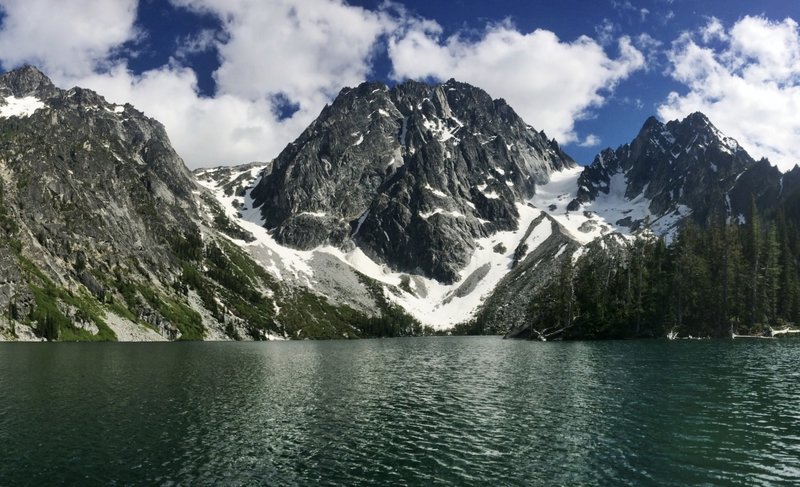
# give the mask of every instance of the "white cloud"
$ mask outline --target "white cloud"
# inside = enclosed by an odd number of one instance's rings
[[[303,130],[344,86],[353,86],[370,77],[372,58],[386,40],[396,78],[456,78],[476,85],[509,102],[524,118],[563,143],[592,141],[590,137],[579,138],[574,129],[575,121],[590,117],[593,109],[602,105],[619,82],[644,66],[645,60],[636,43],[626,37],[605,39],[607,49],[586,36],[567,43],[546,30],[523,33],[507,23],[488,26],[477,41],[458,35],[443,38],[442,28],[434,21],[410,17],[402,6],[385,2],[377,11],[349,5],[342,0],[171,0],[174,5],[217,17],[222,29],[197,31],[173,48],[171,60],[163,66],[134,75],[119,51],[147,35],[136,29],[137,0],[69,0],[0,0],[4,15],[0,31],[0,61],[7,70],[26,62],[40,66],[60,87],[82,86],[96,90],[115,103],[129,102],[164,124],[177,151],[191,167],[271,159]],[[199,94],[196,73],[187,65],[191,53],[214,50],[221,64],[213,74],[217,89],[210,97]],[[281,119],[280,105],[287,103],[298,108],[289,118]],[[618,51],[613,58],[605,49]]]
[[[595,27],[596,39],[602,46],[608,46],[612,44],[614,40],[615,36],[615,32],[619,29],[617,25],[607,18],[604,18],[602,22]]]
[[[700,34],[704,43],[708,43],[716,39],[723,41],[727,40],[728,37],[724,27],[720,20],[713,16],[700,31]]]
[[[618,101],[624,105],[628,105],[633,107],[638,110],[642,110],[644,107],[644,102],[639,98],[635,98],[625,96],[625,97],[618,98]]]
[[[6,68],[24,63],[35,64],[52,75],[77,76],[88,74],[99,67],[114,49],[124,43],[137,37],[137,31],[134,25],[138,0],[73,0],[65,1],[31,0],[0,0],[0,9],[5,15],[0,28],[0,60]]]
[[[298,116],[279,122],[273,115],[269,99],[249,100],[229,94],[219,94],[213,97],[202,97],[198,95],[196,74],[191,69],[175,65],[149,71],[139,76],[134,75],[122,64],[104,73],[92,75],[76,80],[76,84],[94,89],[111,101],[119,103],[129,102],[164,124],[174,146],[190,167],[213,165],[229,165],[274,157],[282,148],[305,128],[307,122]]]
[[[611,92],[619,82],[645,66],[644,57],[626,36],[618,40],[619,57],[612,59],[596,41],[584,36],[572,42],[562,42],[554,33],[544,30],[522,33],[507,22],[488,27],[481,38],[476,40],[465,39],[458,35],[442,38],[442,29],[436,22],[408,22],[403,31],[392,36],[389,41],[389,52],[396,79],[455,78],[486,89],[492,96],[504,98],[525,120],[563,143],[578,141],[574,128],[575,121],[587,118],[591,109],[603,105],[606,94]]]
[[[112,61],[114,50],[137,36],[135,23],[137,1],[75,0],[60,2],[41,0],[0,0],[6,16],[0,29],[0,60],[7,69],[25,63],[37,64],[61,87],[81,86],[93,89],[116,103],[130,102],[142,111],[164,123],[173,145],[190,167],[239,163],[273,158],[309,124],[342,87],[356,85],[369,76],[371,55],[380,36],[394,24],[387,14],[350,6],[339,0],[172,0],[176,6],[218,16],[223,32],[204,30],[183,40],[168,64],[135,76],[124,61]],[[214,74],[218,90],[211,98],[199,95],[196,74],[183,63],[188,54],[216,48],[221,64]],[[278,105],[285,101],[300,108],[290,118],[281,120]]]
[[[585,139],[577,144],[581,147],[595,147],[601,144],[601,138],[594,134],[590,134],[585,137]]]
[[[800,35],[797,22],[789,18],[778,22],[759,17],[743,17],[727,31],[713,18],[697,35],[686,33],[673,43],[669,56],[671,77],[687,86],[688,92],[684,94],[672,92],[659,108],[659,115],[665,119],[681,118],[694,111],[702,111],[726,134],[737,139],[742,146],[756,158],[765,157],[784,171],[800,162],[800,51]],[[718,41],[718,48],[708,44],[711,40]]]
[[[191,55],[210,51],[215,48],[218,42],[224,42],[223,36],[215,29],[204,29],[197,33],[186,36],[179,45],[174,56],[178,59],[185,59]]]
[[[662,42],[645,33],[642,33],[633,39],[635,45],[645,56],[646,61],[645,65],[645,69],[649,71],[660,65],[659,59],[663,53]]]
[[[612,7],[618,10],[620,12],[635,11],[638,9],[628,0],[619,1],[617,0],[612,0]]]
[[[255,99],[282,93],[305,109],[318,110],[344,86],[363,82],[370,72],[370,58],[376,41],[393,23],[382,13],[349,6],[338,0],[274,0],[267,2],[252,0],[172,0],[175,4],[201,11],[211,12],[219,17],[228,36],[217,47],[222,63],[214,75],[220,92]]]

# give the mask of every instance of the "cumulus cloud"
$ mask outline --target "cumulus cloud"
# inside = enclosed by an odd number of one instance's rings
[[[43,0],[0,0],[5,16],[0,33],[0,60],[7,69],[25,63],[37,64],[64,88],[76,85],[94,89],[115,103],[131,102],[142,111],[164,123],[174,146],[190,167],[196,167],[271,159],[309,124],[342,87],[356,85],[369,76],[371,57],[375,44],[392,23],[388,15],[351,6],[339,0],[236,0],[171,0],[175,6],[217,16],[223,31],[203,30],[183,40],[167,65],[139,74],[132,73],[125,60],[114,60],[114,50],[138,36],[135,24],[137,0],[77,0],[63,3]],[[218,53],[220,65],[213,75],[218,88],[211,98],[199,95],[196,73],[184,63],[189,54],[213,49]],[[298,108],[289,118],[282,117],[281,106],[288,104]]]
[[[367,78],[371,68],[370,59],[376,41],[393,23],[386,14],[347,5],[338,0],[274,0],[267,2],[260,1],[198,0],[172,0],[177,4],[195,10],[213,13],[219,17],[227,35],[225,40],[215,43],[222,63],[214,76],[220,92],[254,99],[282,94],[305,109],[312,105],[316,111],[345,85],[357,84]]]
[[[727,40],[728,37],[725,29],[721,21],[715,17],[711,17],[705,26],[699,30],[703,42],[708,43],[716,39],[723,41]]]
[[[726,134],[737,139],[742,146],[755,157],[766,157],[784,171],[800,162],[800,71],[800,35],[797,22],[789,18],[782,21],[771,21],[764,17],[743,17],[727,31],[717,19],[711,19],[705,27],[696,33],[686,33],[674,42],[669,53],[670,75],[677,81],[684,84],[688,90],[684,95],[673,91],[659,108],[659,115],[665,119],[680,118],[694,111],[702,111]]]
[[[127,102],[164,123],[175,148],[191,168],[272,159],[307,126],[344,86],[353,86],[371,77],[373,57],[388,53],[396,78],[457,78],[484,88],[496,97],[504,97],[528,121],[562,142],[594,143],[592,136],[578,138],[573,125],[603,104],[618,83],[646,64],[638,43],[626,37],[615,39],[610,31],[601,44],[587,37],[564,42],[546,29],[523,33],[509,23],[489,25],[476,39],[470,35],[443,36],[442,28],[434,21],[414,17],[400,5],[385,1],[376,11],[348,4],[343,0],[170,0],[175,7],[217,17],[220,29],[200,30],[180,40],[167,64],[141,73],[133,73],[127,62],[139,40],[147,36],[136,27],[137,0],[72,0],[64,3],[51,0],[0,0],[3,16],[0,26],[0,62],[6,70],[27,63],[38,65],[61,87],[83,86],[97,91],[115,103]],[[213,74],[217,91],[203,97],[190,62],[193,53],[216,52],[220,64]]]
[[[457,34],[443,39],[441,27],[434,22],[412,22],[400,33],[392,35],[389,41],[389,55],[392,61],[395,79],[446,79],[451,77],[485,88],[492,96],[505,98],[525,120],[563,143],[576,142],[575,122],[588,117],[592,108],[600,107],[617,84],[645,65],[644,57],[628,37],[621,37],[616,44],[620,55],[614,59],[608,56],[603,47],[591,38],[583,36],[572,42],[561,41],[553,32],[542,30],[525,33],[521,32],[508,22],[489,26],[479,39],[466,39]]]
[[[121,64],[104,73],[95,74],[76,80],[75,84],[92,88],[105,96],[111,101],[119,103],[129,102],[164,124],[174,146],[190,167],[200,167],[212,165],[228,165],[257,160],[265,160],[275,156],[284,146],[301,132],[308,122],[301,117],[294,117],[280,121],[273,114],[273,107],[268,99],[249,100],[229,94],[219,94],[213,97],[198,96],[197,79],[193,70],[177,65],[167,66],[135,76],[125,65]]]
[[[5,67],[26,63],[35,64],[52,75],[77,76],[92,73],[118,46],[139,36],[134,24],[138,2],[134,0],[73,0],[56,2],[45,0],[0,0],[0,9],[4,15],[0,30],[0,60]]]
[[[577,144],[581,147],[595,147],[601,144],[601,138],[594,134],[590,134],[585,137],[586,138]]]

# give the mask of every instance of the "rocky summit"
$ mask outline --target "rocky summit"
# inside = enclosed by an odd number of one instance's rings
[[[414,335],[444,331],[546,335],[527,329],[534,304],[552,296],[552,283],[588,254],[623,260],[633,241],[663,237],[669,242],[688,218],[703,226],[715,221],[743,222],[752,210],[800,224],[800,168],[782,174],[765,160],[756,161],[700,113],[665,124],[651,117],[630,143],[602,151],[587,168],[577,165],[557,144],[519,118],[510,106],[475,87],[452,80],[442,84],[407,82],[391,87],[375,82],[344,89],[307,129],[273,160],[189,172],[171,146],[163,126],[130,106],[112,104],[88,89],[58,89],[36,68],[25,67],[0,76],[0,302],[2,339],[92,340],[334,338]]]
[[[110,104],[94,92],[78,88],[59,90],[38,69],[27,67],[0,76],[0,170],[5,243],[0,250],[5,269],[0,305],[12,308],[12,315],[20,320],[19,330],[26,330],[29,322],[37,334],[57,333],[58,323],[68,318],[72,325],[96,332],[109,331],[95,320],[80,296],[63,300],[50,295],[80,288],[88,301],[112,299],[109,284],[116,275],[155,276],[169,259],[169,250],[158,237],[172,232],[183,233],[198,212],[192,176],[172,148],[162,125],[128,106]],[[142,318],[150,317],[152,327],[173,338],[180,334],[177,327],[141,309]]]
[[[766,212],[778,206],[785,178],[787,195],[793,192],[800,169],[796,168],[785,176],[766,160],[756,161],[733,139],[722,134],[703,113],[694,113],[682,120],[663,123],[652,117],[647,120],[634,140],[615,149],[606,149],[596,156],[592,163],[583,170],[577,182],[577,197],[569,204],[569,210],[576,211],[615,192],[623,199],[634,204],[637,200],[647,202],[648,225],[661,219],[676,223],[689,214],[699,225],[705,225],[713,219],[744,220],[753,199],[761,211]],[[612,223],[634,230],[643,229],[644,219],[626,217]],[[654,228],[656,234],[664,234],[670,225]]]
[[[452,283],[467,264],[476,246],[476,239],[519,227],[519,214],[514,203],[532,197],[538,184],[547,183],[550,173],[575,166],[574,161],[561,150],[556,142],[525,123],[503,100],[493,100],[485,91],[452,80],[437,86],[408,81],[390,89],[381,83],[368,83],[342,91],[298,139],[287,147],[273,162],[252,191],[253,205],[260,208],[265,223],[279,243],[300,249],[310,249],[326,244],[344,248],[355,244],[369,256],[396,269]]]
[[[657,217],[686,208],[701,220],[707,218],[713,213],[726,214],[740,209],[717,205],[724,202],[718,196],[726,194],[731,190],[742,172],[756,163],[735,141],[719,132],[703,114],[695,113],[680,121],[672,121],[665,124],[654,118],[648,119],[635,139],[615,150],[608,149],[600,153],[580,176],[578,195],[570,207],[575,211],[582,204],[596,199],[599,193],[615,184],[614,178],[623,178],[625,183],[625,197],[631,199],[641,195],[649,200],[651,214]],[[631,221],[630,226],[635,227],[643,222]]]
[[[650,117],[630,144],[602,151],[588,167],[580,167],[551,140],[521,120],[503,100],[495,100],[478,88],[451,80],[438,86],[409,81],[391,88],[379,83],[365,83],[353,89],[344,89],[319,117],[272,162],[196,171],[199,181],[216,195],[228,214],[251,232],[258,243],[244,244],[270,250],[257,252],[256,260],[291,280],[304,282],[334,301],[363,306],[352,274],[370,277],[392,301],[421,322],[442,330],[452,327],[479,333],[500,333],[524,327],[531,302],[539,298],[541,290],[559,274],[562,263],[590,252],[623,254],[627,245],[639,235],[663,237],[670,242],[687,217],[703,225],[718,216],[734,222],[743,219],[754,195],[761,212],[771,211],[794,196],[798,169],[784,175],[764,161],[754,161],[735,141],[721,133],[703,114],[695,113],[683,120],[664,123]],[[336,272],[327,270],[335,262]]]
[[[0,76],[0,305],[5,318],[0,325],[0,339],[97,340],[254,339],[316,336],[363,336],[380,323],[381,308],[369,296],[364,298],[369,314],[332,304],[309,289],[286,286],[253,261],[234,241],[252,241],[254,237],[230,220],[210,193],[198,185],[170,143],[163,126],[130,106],[111,104],[95,92],[79,88],[64,90],[55,87],[45,75],[30,66]]]

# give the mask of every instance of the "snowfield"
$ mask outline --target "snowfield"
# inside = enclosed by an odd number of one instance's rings
[[[265,165],[231,173],[230,182],[248,172],[250,180],[241,208],[234,207],[234,200],[242,201],[242,197],[226,196],[218,183],[208,178],[209,171],[197,173],[199,182],[214,194],[230,218],[255,236],[255,241],[249,242],[232,239],[236,244],[249,251],[250,255],[277,279],[295,282],[325,294],[314,275],[322,270],[315,267],[314,262],[326,262],[320,256],[333,257],[352,269],[391,287],[392,291],[385,290],[386,296],[424,324],[440,329],[445,329],[470,319],[504,276],[511,270],[515,250],[523,240],[527,247],[524,256],[533,251],[552,234],[551,220],[544,218],[528,233],[530,225],[544,213],[556,220],[575,241],[584,245],[609,232],[616,232],[625,237],[631,236],[631,230],[620,221],[629,218],[634,221],[650,216],[654,232],[671,236],[680,218],[689,213],[684,207],[659,219],[653,217],[649,210],[650,201],[641,194],[632,200],[625,199],[626,182],[623,174],[613,176],[606,195],[602,192],[597,200],[583,206],[577,211],[567,211],[567,206],[577,195],[577,182],[583,167],[579,166],[551,174],[549,183],[537,187],[535,195],[528,201],[516,203],[520,218],[517,230],[500,232],[476,241],[477,246],[468,265],[461,271],[459,280],[452,284],[444,284],[427,277],[394,271],[387,266],[370,258],[358,248],[347,252],[331,246],[323,246],[310,251],[295,250],[278,244],[264,227],[259,208],[254,208],[250,193]],[[366,211],[360,218],[358,228],[369,215]],[[422,218],[446,211],[438,209]],[[323,217],[324,213],[309,213],[309,215]],[[434,188],[426,187],[428,191],[438,194]],[[409,291],[400,288],[403,282]],[[447,215],[458,218],[461,214]]]
[[[42,101],[35,97],[30,96],[19,98],[12,96],[10,96],[0,100],[0,118],[19,117],[29,117],[36,111],[47,106]]]
[[[596,200],[581,206],[579,210],[570,212],[567,207],[577,196],[579,178],[584,167],[579,166],[551,174],[549,184],[537,186],[536,193],[531,201],[536,207],[545,211],[565,228],[573,239],[584,245],[607,233],[615,232],[625,236],[632,236],[631,228],[624,224],[626,219],[633,221],[641,221],[649,217],[651,222],[650,231],[658,235],[664,235],[670,242],[677,231],[677,226],[681,219],[690,213],[688,208],[681,205],[676,210],[661,217],[654,216],[649,209],[651,200],[645,197],[646,187],[640,194],[629,200],[625,196],[628,185],[624,174],[618,173],[612,176],[606,193],[601,190]]]

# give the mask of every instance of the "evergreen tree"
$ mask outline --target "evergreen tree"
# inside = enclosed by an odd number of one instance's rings
[[[755,325],[757,318],[761,318],[760,286],[759,288],[761,259],[761,225],[760,220],[754,199],[752,199],[750,212],[746,224],[744,249],[748,267],[747,273],[748,277],[747,285],[748,293],[747,305],[749,312],[748,324],[751,328]]]
[[[778,298],[780,290],[779,287],[781,274],[780,261],[780,249],[777,237],[777,231],[774,223],[770,223],[767,231],[763,240],[763,247],[762,254],[764,259],[762,295],[763,297],[763,310],[764,322],[774,326],[777,317]]]
[[[552,331],[563,329],[565,338],[612,338],[642,336],[664,336],[667,330],[677,329],[681,335],[729,337],[731,332],[743,334],[764,331],[765,326],[780,326],[800,323],[800,236],[796,227],[780,214],[763,224],[753,203],[746,223],[726,222],[722,217],[712,217],[703,229],[687,219],[670,246],[663,239],[641,238],[629,242],[608,240],[599,242],[574,263],[568,258],[563,261],[558,273],[529,306],[528,317],[535,329]]]

